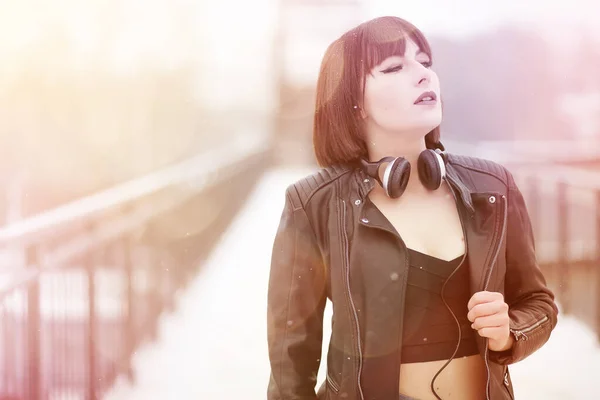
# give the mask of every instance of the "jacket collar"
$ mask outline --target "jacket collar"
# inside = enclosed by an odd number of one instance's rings
[[[472,196],[473,192],[463,181],[460,174],[458,174],[452,163],[446,162],[446,178],[448,182],[449,182],[453,189],[457,191],[463,204],[468,212],[471,217],[475,212],[474,206],[472,200]]]

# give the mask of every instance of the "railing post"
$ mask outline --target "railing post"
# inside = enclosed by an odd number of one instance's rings
[[[570,310],[570,274],[569,261],[568,257],[569,253],[568,220],[567,183],[559,181],[557,185],[558,213],[558,239],[559,239],[558,269],[559,299],[562,304],[565,314],[568,314]]]
[[[15,358],[10,350],[14,350],[14,346],[9,346],[10,340],[7,339],[9,330],[7,327],[8,323],[8,311],[5,304],[0,304],[0,334],[2,339],[0,345],[2,346],[0,350],[5,354],[4,359],[0,361],[0,365],[2,365],[2,385],[5,391],[10,390],[10,386],[14,384],[9,377],[9,371],[14,370]]]
[[[592,268],[595,274],[596,281],[595,290],[595,295],[591,298],[595,299],[596,305],[596,324],[595,328],[598,341],[600,342],[600,190],[596,190],[596,247],[595,262]]]
[[[134,271],[132,259],[132,242],[131,237],[127,236],[123,238],[124,265],[126,284],[126,291],[127,313],[124,326],[125,344],[125,359],[130,360],[135,347],[135,307],[133,281],[134,277]],[[129,381],[133,384],[134,378],[133,370],[130,361],[127,364],[127,376]]]
[[[166,310],[170,312],[174,310],[174,297],[176,290],[176,282],[174,278],[176,275],[176,270],[174,261],[173,263],[173,258],[168,249],[163,246],[161,249],[161,268],[164,272],[163,287],[163,301],[165,302],[165,306]]]
[[[87,265],[85,267],[88,277],[88,340],[87,344],[88,350],[88,398],[91,400],[96,400],[97,387],[96,382],[96,352],[95,345],[97,332],[96,315],[96,301],[95,278],[96,259],[93,252],[86,257],[86,261]]]
[[[38,400],[42,399],[42,373],[41,369],[42,363],[41,356],[40,335],[41,326],[40,301],[40,279],[35,278],[30,282],[27,288],[27,371],[29,378],[28,394],[27,398],[31,400]],[[35,269],[39,268],[39,248],[32,244],[26,251],[26,263],[28,269]]]
[[[155,247],[148,245],[145,248],[145,252],[151,256],[146,259],[147,263],[144,268],[147,277],[148,287],[146,293],[149,309],[148,318],[145,322],[150,324],[149,328],[150,338],[153,341],[157,339],[158,335],[158,320],[161,313],[161,293],[162,281],[161,283],[162,274],[159,255]]]

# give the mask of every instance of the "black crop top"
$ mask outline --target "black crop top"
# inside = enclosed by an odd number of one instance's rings
[[[402,363],[410,363],[449,359],[454,353],[458,340],[458,331],[456,322],[441,298],[441,290],[444,282],[460,263],[462,256],[450,261],[445,261],[408,248],[410,264],[405,305],[402,352]],[[478,350],[475,341],[475,332],[471,327],[471,323],[467,318],[467,305],[470,298],[468,257],[465,262],[449,280],[445,289],[444,298],[460,323],[462,334],[461,342],[455,358],[477,354]]]

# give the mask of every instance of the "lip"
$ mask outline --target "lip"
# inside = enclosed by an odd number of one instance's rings
[[[414,104],[416,104],[420,102],[423,98],[428,97],[428,96],[432,98],[432,101],[427,101],[428,105],[430,103],[435,103],[437,100],[437,96],[435,92],[431,91],[428,91],[423,93],[415,100]]]

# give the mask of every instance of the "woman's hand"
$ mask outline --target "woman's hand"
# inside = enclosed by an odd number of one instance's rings
[[[510,333],[509,324],[508,306],[504,301],[502,293],[482,291],[474,294],[469,301],[467,318],[472,322],[471,327],[476,330],[480,336],[488,338],[488,348],[493,351],[504,351],[510,349],[514,343],[514,339]]]

